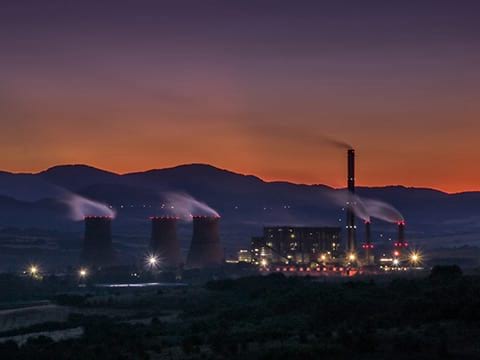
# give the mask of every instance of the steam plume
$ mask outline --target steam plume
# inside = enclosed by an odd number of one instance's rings
[[[70,213],[69,215],[72,220],[78,221],[82,220],[87,216],[102,216],[115,217],[116,214],[114,210],[110,208],[106,205],[86,198],[72,193],[66,193],[61,201],[69,206]]]
[[[169,210],[172,213],[185,219],[190,220],[193,215],[197,215],[214,216],[219,217],[219,214],[213,209],[206,204],[197,200],[191,196],[185,193],[173,192],[162,194],[168,204]]]
[[[396,223],[400,221],[404,221],[404,218],[400,212],[395,208],[391,205],[382,201],[370,199],[362,199],[365,207],[370,215],[371,216],[376,218],[382,220],[393,223]]]
[[[371,216],[372,217],[389,222],[394,223],[405,220],[404,218],[398,210],[391,205],[383,201],[365,198],[352,194],[345,190],[333,192],[328,194],[328,197],[335,203],[341,206],[351,206],[352,210],[354,211],[355,215],[365,221],[370,221]]]

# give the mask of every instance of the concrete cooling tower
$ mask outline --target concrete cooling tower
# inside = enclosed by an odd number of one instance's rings
[[[152,217],[151,222],[152,226],[151,231],[150,250],[152,254],[159,257],[162,264],[168,267],[178,267],[182,262],[180,248],[180,246],[177,235],[177,222],[178,218],[169,216],[165,216],[163,217]]]
[[[111,228],[112,218],[105,216],[85,216],[85,232],[82,255],[82,262],[90,266],[99,267],[111,265],[114,260],[114,252],[112,242],[112,235]]]
[[[220,242],[219,227],[219,216],[193,216],[193,235],[191,244],[186,263],[187,268],[202,268],[219,266],[223,263],[224,257]]]

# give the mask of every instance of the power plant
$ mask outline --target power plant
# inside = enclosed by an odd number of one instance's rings
[[[263,236],[252,237],[250,249],[240,251],[238,262],[248,262],[265,271],[298,271],[327,273],[330,271],[350,275],[363,272],[375,272],[381,269],[395,270],[402,269],[408,258],[408,244],[405,238],[405,223],[401,214],[393,208],[393,215],[386,216],[381,202],[358,197],[355,193],[355,149],[347,147],[347,198],[337,202],[346,210],[345,241],[341,239],[341,226],[294,226],[290,225],[272,226],[263,226]],[[175,216],[150,216],[151,226],[150,239],[148,243],[149,252],[147,262],[150,269],[163,269],[174,270],[178,274],[185,264],[185,269],[202,269],[218,267],[225,263],[224,253],[221,245],[219,229],[220,218],[214,210],[192,198],[181,195],[175,201],[182,206],[170,206],[186,216],[185,212],[178,209],[189,209],[187,214],[196,212],[210,215],[192,215],[193,233],[186,260],[183,262],[177,228],[180,218]],[[107,207],[89,200],[85,200],[78,205],[87,205],[103,211],[103,215],[113,216],[85,216],[85,233],[81,258],[83,263],[95,269],[104,268],[113,265],[116,258],[112,243],[112,222],[114,211]],[[398,219],[397,224],[398,238],[394,243],[393,256],[389,259],[385,254],[377,262],[375,258],[370,216],[376,215],[381,219],[392,222]],[[364,219],[365,240],[360,249],[357,246],[357,236],[356,215]]]
[[[113,262],[115,257],[112,242],[112,235],[111,228],[112,218],[107,216],[86,216],[84,220],[85,224],[85,230],[82,256],[82,260],[84,263],[94,267],[101,267],[111,265]]]
[[[193,234],[191,243],[186,262],[186,267],[191,269],[198,268],[204,268],[217,266],[223,263],[224,257],[223,250],[221,247],[219,231],[219,223],[220,217],[216,216],[193,216]]]
[[[168,267],[177,267],[182,263],[180,247],[179,241],[177,235],[177,224],[178,218],[171,216],[163,216],[161,217],[151,217],[151,228],[150,251],[152,255],[157,257],[162,260],[162,264]]]
[[[260,266],[261,271],[303,272],[311,274],[320,272],[326,274],[334,272],[350,275],[354,275],[358,273],[374,273],[379,270],[408,270],[408,262],[418,262],[418,253],[413,261],[406,252],[408,244],[405,240],[405,224],[403,220],[397,222],[398,228],[398,239],[394,244],[393,257],[387,259],[383,258],[377,262],[374,255],[374,245],[372,239],[371,220],[366,206],[362,199],[355,196],[355,152],[354,148],[347,148],[347,196],[345,204],[346,214],[346,238],[344,251],[340,250],[340,228],[318,227],[301,227],[289,226],[265,227],[263,237],[258,236],[252,237],[250,250],[239,250],[238,262],[249,262]],[[358,253],[356,227],[355,220],[358,212],[362,218],[368,217],[364,221],[365,229],[365,240],[361,247],[363,251],[362,255]],[[395,215],[384,219],[392,221]],[[373,201],[378,210],[377,202]],[[317,236],[323,234],[321,238]],[[401,216],[398,212],[397,216]]]

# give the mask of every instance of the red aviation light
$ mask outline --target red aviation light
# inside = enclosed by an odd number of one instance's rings
[[[98,216],[86,215],[88,216],[84,216],[84,220],[89,219],[113,219],[113,217],[111,216]]]

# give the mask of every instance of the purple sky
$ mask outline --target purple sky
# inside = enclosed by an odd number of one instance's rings
[[[480,131],[480,70],[480,2],[476,1],[200,1],[20,1],[4,3],[0,12],[0,114],[2,121],[0,136],[0,169],[12,171],[37,171],[59,163],[86,163],[119,172],[176,165],[182,163],[203,162],[266,178],[342,186],[344,177],[343,153],[322,141],[324,134],[347,141],[356,148],[359,158],[358,182],[365,185],[399,184],[434,187],[450,191],[479,190],[480,173],[477,135]]]

